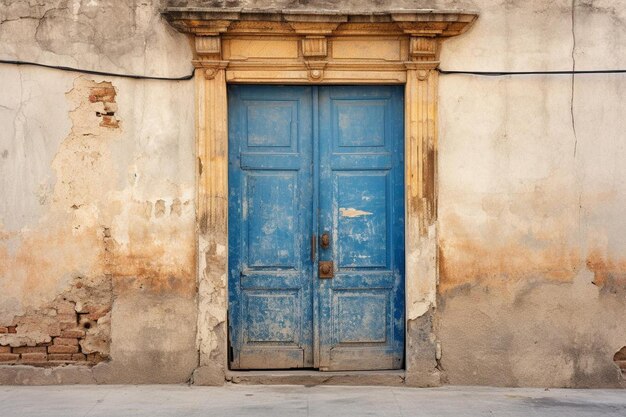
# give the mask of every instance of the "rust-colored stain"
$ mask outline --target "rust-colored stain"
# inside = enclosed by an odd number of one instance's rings
[[[598,250],[592,250],[588,255],[586,259],[586,266],[594,275],[593,284],[610,292],[626,291],[626,259],[616,260],[609,259]]]
[[[454,215],[449,215],[442,220],[444,224],[438,247],[438,256],[440,279],[438,290],[442,294],[457,287],[469,284],[487,285],[491,287],[505,287],[523,280],[545,280],[555,282],[571,282],[583,266],[580,248],[569,243],[563,236],[566,225],[555,224],[551,230],[538,230],[529,235],[526,229],[520,228],[518,232],[501,237],[486,238],[484,234],[470,233],[461,219]],[[500,229],[497,223],[488,223],[481,227],[486,232]]]
[[[482,284],[498,287],[513,283],[520,280],[531,279],[551,280],[561,282],[570,282],[578,272],[581,258],[577,249],[557,246],[543,249],[531,249],[520,243],[511,242],[506,244],[498,243],[491,245],[485,245],[478,241],[464,240],[452,243],[440,242],[439,253],[440,282],[438,291],[444,293],[459,286],[467,284]]]

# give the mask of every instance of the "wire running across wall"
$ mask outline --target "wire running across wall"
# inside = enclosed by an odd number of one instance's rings
[[[52,69],[71,72],[75,72],[93,75],[106,76],[112,76],[125,78],[153,80],[172,81],[183,81],[192,79],[194,75],[193,71],[191,74],[179,77],[169,77],[153,76],[134,74],[127,74],[92,70],[63,66],[51,65],[27,61],[7,60],[0,60],[0,64],[11,64],[20,66],[22,65],[42,67]]]
[[[460,70],[448,70],[437,68],[436,69],[441,75],[469,75],[493,77],[512,76],[547,75],[566,75],[589,74],[615,74],[626,73],[626,69],[576,70],[538,71],[482,71]],[[118,77],[136,79],[156,80],[167,81],[184,81],[193,79],[194,73],[178,77],[168,77],[118,73],[102,71],[83,69],[73,67],[52,65],[26,61],[12,60],[0,60],[0,64],[20,65],[35,66],[64,71],[81,73],[93,75]]]
[[[589,74],[611,74],[626,73],[626,69],[613,69],[591,70],[568,70],[546,71],[480,71],[458,70],[446,70],[437,68],[438,73],[446,75],[457,74],[497,77],[500,76],[512,76],[535,75],[566,75]]]

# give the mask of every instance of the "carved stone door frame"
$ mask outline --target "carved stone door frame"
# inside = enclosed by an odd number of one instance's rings
[[[453,11],[409,10],[370,13],[317,11],[257,11],[215,9],[169,8],[163,14],[173,26],[193,37],[195,74],[197,155],[198,159],[197,192],[198,344],[199,366],[194,375],[195,383],[221,385],[229,375],[227,334],[228,282],[228,164],[227,83],[318,84],[405,84],[405,191],[406,359],[404,383],[415,386],[440,385],[437,363],[439,352],[433,321],[438,277],[437,252],[437,140],[438,61],[441,40],[465,32],[477,18],[477,13]]]

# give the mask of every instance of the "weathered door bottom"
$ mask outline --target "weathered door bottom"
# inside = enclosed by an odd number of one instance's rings
[[[322,385],[346,385],[361,386],[365,385],[382,386],[402,386],[405,382],[405,370],[367,371],[337,371],[321,372],[314,370],[281,370],[279,371],[228,371],[226,374],[226,380],[230,383],[256,385],[303,385],[307,386]]]

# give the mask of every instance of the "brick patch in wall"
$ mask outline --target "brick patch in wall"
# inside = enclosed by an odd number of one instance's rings
[[[45,307],[15,318],[13,323],[0,323],[0,365],[16,365],[53,366],[69,364],[93,365],[109,359],[108,355],[110,342],[110,314],[112,303],[112,295],[110,277],[104,277],[87,279],[77,277],[71,287]]]
[[[115,118],[115,113],[117,110],[117,106],[115,98],[116,97],[116,93],[115,89],[110,82],[103,82],[96,84],[97,86],[90,88],[89,101],[92,103],[102,103],[103,107],[103,111],[97,111],[96,116],[102,118],[100,125],[101,127],[112,128],[119,128],[119,121]]]
[[[76,364],[93,365],[108,359],[107,356],[96,353],[81,353],[80,340],[86,336],[85,331],[78,329],[65,330],[62,336],[76,336],[74,337],[53,337],[51,343],[39,344],[35,346],[19,346],[15,347],[7,346],[0,346],[0,365],[15,364],[24,364],[40,366],[45,365],[50,366],[68,364]]]

